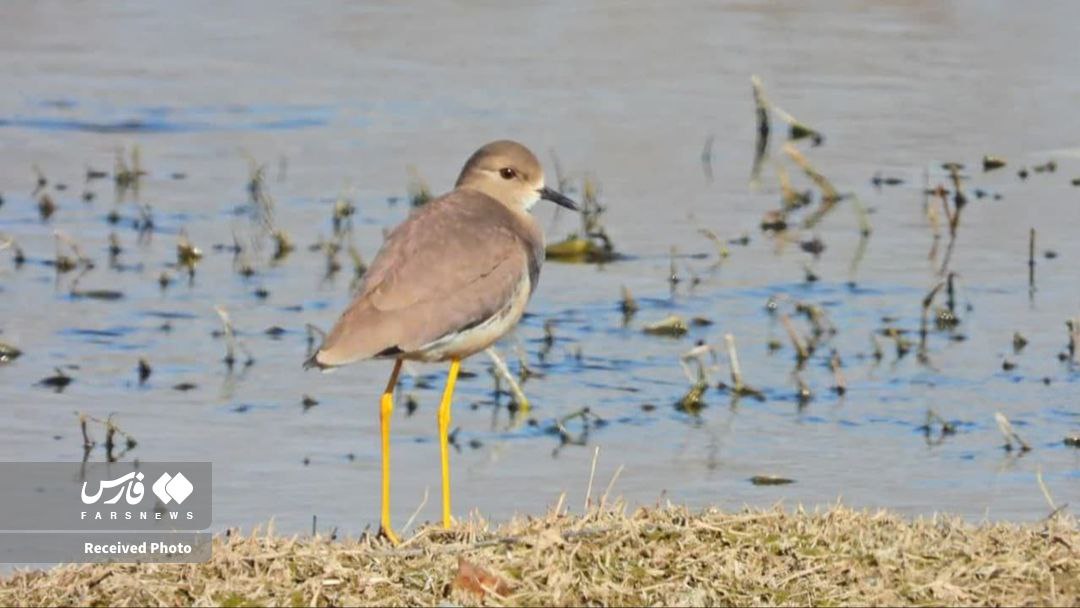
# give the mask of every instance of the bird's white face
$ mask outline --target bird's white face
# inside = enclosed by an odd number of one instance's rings
[[[537,174],[532,175],[510,164],[504,159],[496,159],[498,164],[504,165],[496,169],[482,169],[483,181],[488,182],[479,187],[475,184],[470,184],[504,202],[528,211],[540,200],[540,192],[544,185],[542,172],[537,167]]]
[[[542,180],[537,189],[535,189],[527,193],[518,203],[529,212],[532,208],[540,199],[539,189],[544,188]]]

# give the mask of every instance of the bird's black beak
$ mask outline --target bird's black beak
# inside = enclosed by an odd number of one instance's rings
[[[580,210],[578,206],[573,200],[554,190],[548,187],[544,187],[537,190],[541,198],[555,203],[561,206],[576,211]]]

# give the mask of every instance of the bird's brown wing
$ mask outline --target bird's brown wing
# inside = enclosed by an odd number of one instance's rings
[[[407,353],[462,329],[477,325],[502,310],[534,266],[536,253],[543,250],[532,243],[534,231],[505,206],[481,193],[468,190],[456,190],[425,205],[392,231],[368,270],[360,291],[330,332],[312,362],[320,366],[337,366],[382,354]]]

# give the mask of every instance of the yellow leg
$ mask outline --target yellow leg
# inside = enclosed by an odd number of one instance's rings
[[[442,471],[442,489],[443,527],[448,530],[452,525],[450,491],[450,479],[448,441],[448,436],[451,419],[451,402],[460,366],[460,360],[455,358],[451,362],[446,386],[438,413],[438,421]]]
[[[393,396],[402,363],[402,359],[397,359],[385,390],[381,398],[380,407],[382,466],[381,532],[392,544],[397,545],[401,541],[391,527],[390,512],[390,427],[393,408]]]

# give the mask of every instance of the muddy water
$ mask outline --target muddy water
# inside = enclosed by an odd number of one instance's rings
[[[0,369],[0,460],[78,460],[84,455],[75,410],[113,419],[139,442],[123,459],[214,461],[216,526],[247,525],[274,518],[279,528],[301,531],[312,523],[354,532],[378,521],[377,399],[388,365],[367,363],[326,375],[302,372],[307,322],[327,328],[348,300],[351,264],[327,280],[325,258],[307,247],[330,234],[331,209],[342,192],[357,204],[353,241],[366,259],[378,249],[382,230],[406,216],[406,167],[415,166],[437,192],[448,188],[466,155],[485,140],[511,136],[558,160],[577,185],[589,174],[601,184],[606,226],[626,260],[602,266],[549,263],[523,326],[499,345],[515,370],[517,347],[538,376],[524,384],[535,409],[512,421],[481,356],[468,362],[456,399],[455,511],[499,518],[546,509],[564,491],[573,509],[584,501],[595,446],[600,448],[594,495],[607,487],[636,504],[667,498],[696,505],[847,504],[922,514],[946,510],[975,518],[1033,520],[1049,512],[1034,476],[1039,469],[1056,502],[1080,503],[1080,452],[1062,443],[1080,427],[1076,372],[1056,358],[1066,345],[1065,319],[1080,312],[1076,274],[1080,163],[1074,26],[1080,14],[1076,4],[869,2],[653,6],[570,2],[514,8],[498,3],[378,3],[314,12],[304,4],[131,3],[8,2],[0,20],[0,232],[15,238],[29,259],[20,269],[0,251],[0,339],[26,352]],[[858,222],[847,201],[802,239],[819,237],[827,247],[817,260],[794,244],[781,248],[757,228],[762,214],[779,202],[774,172],[755,193],[747,185],[755,132],[749,76],[761,75],[772,100],[824,132],[827,141],[808,155],[837,185],[870,206],[874,232],[857,265]],[[953,332],[930,332],[927,365],[883,339],[884,359],[874,361],[870,335],[887,323],[918,334],[922,298],[937,280],[921,190],[925,166],[936,184],[946,159],[968,163],[974,187],[1002,196],[973,200],[964,212],[954,256],[960,326]],[[401,524],[429,496],[419,518],[437,518],[438,462],[434,411],[445,370],[417,365],[403,378],[394,425],[394,512]],[[725,332],[735,333],[746,380],[766,394],[763,403],[710,390],[696,415],[674,407],[689,385],[677,360],[697,339],[721,346]],[[839,332],[800,373],[815,398],[800,407],[787,334],[765,307],[771,295],[822,306]],[[248,157],[264,165],[276,221],[299,245],[282,263],[268,264],[268,240],[246,254],[257,270],[249,279],[236,274],[233,254],[214,245],[249,244],[258,231],[247,212]],[[131,198],[118,205],[110,178],[84,184],[87,166],[111,171],[116,149],[138,144],[146,170],[137,196],[153,209],[154,233],[140,243]],[[75,288],[119,290],[124,296],[112,302],[71,296],[74,272],[57,277],[51,265],[57,228],[74,238],[97,265]],[[163,291],[157,277],[174,262],[181,229],[207,254],[190,285],[181,277]],[[256,362],[228,373],[215,305],[226,306]],[[645,336],[640,327],[672,313],[714,321],[680,339]],[[591,424],[582,445],[562,445],[553,422],[585,407],[604,422]],[[1004,451],[993,413],[1004,412],[1033,450],[1021,456]],[[37,217],[34,164],[45,174],[58,209],[48,223]],[[957,426],[938,444],[921,432],[929,408]],[[1027,246],[1029,227],[1038,229],[1037,291],[1028,294]],[[837,397],[827,363],[832,348],[842,356],[849,392]],[[701,227],[738,240],[721,266]],[[539,209],[552,238],[573,231],[576,219]],[[617,306],[621,285],[631,289],[642,308],[626,326]],[[34,384],[59,366],[75,380],[61,393]],[[1010,166],[984,176],[977,163],[986,152],[1005,156]],[[115,230],[123,249],[119,270],[108,267],[108,235]],[[1016,170],[1052,159],[1058,170],[1019,180]],[[699,161],[707,136],[715,135],[710,182]],[[784,486],[752,486],[755,474],[795,479]],[[876,190],[869,180],[878,171],[906,182]],[[671,289],[669,252],[675,246],[680,283]],[[153,375],[140,387],[135,366],[143,356]],[[1017,330],[1030,341],[1018,356],[1010,345]],[[546,321],[554,321],[554,344],[543,343]],[[726,356],[711,379],[727,379]],[[403,405],[410,394],[419,405],[411,416]],[[304,394],[319,402],[305,412]],[[804,265],[820,278],[808,284]]]

